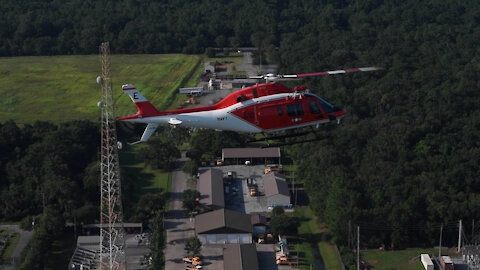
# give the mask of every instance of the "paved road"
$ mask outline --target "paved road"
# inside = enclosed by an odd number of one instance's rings
[[[4,265],[0,266],[0,269],[5,270],[13,270],[16,262],[20,256],[21,253],[31,239],[33,235],[33,231],[25,231],[21,229],[20,229],[18,225],[0,225],[0,230],[7,230],[16,232],[20,234],[20,238],[12,254],[11,261],[12,265]]]
[[[169,209],[165,215],[164,224],[167,233],[165,253],[166,266],[166,270],[172,270],[183,269],[184,265],[182,259],[185,254],[184,248],[186,239],[194,235],[194,230],[193,219],[187,218],[182,208],[183,192],[187,187],[187,181],[188,175],[182,172],[181,168],[183,164],[187,159],[185,156],[185,152],[182,153],[182,158],[177,161],[175,165],[175,169],[172,173],[172,185]]]

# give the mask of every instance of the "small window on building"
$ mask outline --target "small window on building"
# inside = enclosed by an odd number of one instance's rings
[[[279,116],[283,116],[283,111],[281,107],[277,107],[277,111]]]
[[[317,114],[321,112],[320,111],[315,101],[310,101],[309,103],[309,107],[311,111],[313,114]]]
[[[253,96],[254,98],[258,98],[258,94],[257,89],[252,89]]]

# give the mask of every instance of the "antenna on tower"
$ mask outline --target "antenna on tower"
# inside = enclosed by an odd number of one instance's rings
[[[101,84],[102,94],[102,100],[98,104],[102,111],[101,144],[101,202],[100,225],[100,269],[117,269],[121,270],[126,269],[125,248],[125,243],[123,223],[123,216],[121,194],[121,186],[118,153],[118,147],[114,109],[114,104],[110,71],[110,51],[108,42],[105,42],[100,45],[100,54],[102,66],[102,74],[100,78],[97,78],[97,83]]]

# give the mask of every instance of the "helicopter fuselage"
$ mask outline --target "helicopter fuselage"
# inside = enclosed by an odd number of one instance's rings
[[[194,128],[202,128],[250,133],[274,133],[286,130],[335,122],[339,123],[347,111],[336,107],[314,94],[294,91],[279,83],[265,83],[241,89],[230,94],[219,102],[213,105],[173,110],[161,112],[156,110],[150,102],[140,94],[133,85],[123,85],[123,91],[127,93],[138,108],[137,114],[120,118],[117,120],[138,123],[146,123],[152,126],[161,125],[177,125]]]

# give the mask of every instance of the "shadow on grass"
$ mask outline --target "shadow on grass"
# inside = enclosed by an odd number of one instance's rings
[[[46,262],[45,269],[61,269],[65,267],[69,262],[75,248],[76,244],[76,239],[74,239],[73,228],[68,228],[70,229],[65,230],[62,235],[58,237],[55,241],[53,241],[50,247],[50,251],[45,253],[46,258]]]
[[[126,218],[133,216],[135,212],[135,207],[142,196],[149,193],[154,194],[158,194],[164,191],[160,188],[155,188],[151,186],[154,184],[155,179],[155,175],[152,173],[148,173],[142,172],[143,168],[137,167],[122,167],[121,175],[122,181],[122,197],[124,208],[124,213]]]

